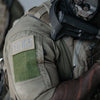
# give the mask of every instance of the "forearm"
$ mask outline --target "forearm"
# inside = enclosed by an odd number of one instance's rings
[[[94,66],[90,71],[86,73],[78,79],[76,80],[72,80],[65,82],[64,82],[58,86],[58,88],[56,90],[54,95],[51,100],[83,100],[87,99],[87,98],[94,90],[98,85],[100,83],[100,79],[96,77],[98,77],[98,75],[99,72],[98,72],[100,69],[100,67],[95,67],[95,64]]]

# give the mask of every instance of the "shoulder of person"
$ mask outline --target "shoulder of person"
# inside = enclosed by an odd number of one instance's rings
[[[8,35],[11,34],[13,35],[14,34],[21,32],[25,30],[33,31],[35,33],[43,35],[50,36],[51,27],[49,17],[49,11],[50,5],[51,5],[49,1],[44,2],[41,6],[40,4],[40,6],[31,8],[27,13],[26,12],[24,16],[23,16],[14,23],[12,28],[10,30]]]
[[[50,7],[51,5],[50,1],[45,1],[47,2],[43,2],[40,6],[36,6],[32,8],[27,12],[26,11],[25,15],[28,15],[36,17],[36,18],[41,20],[43,22],[49,25],[50,25],[49,12]]]

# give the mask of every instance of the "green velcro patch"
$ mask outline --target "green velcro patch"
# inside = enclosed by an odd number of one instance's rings
[[[19,82],[27,80],[40,76],[39,68],[38,67],[36,61],[36,50],[34,49],[35,50],[30,50],[22,52],[13,56],[13,60],[14,70],[15,78],[15,82]]]

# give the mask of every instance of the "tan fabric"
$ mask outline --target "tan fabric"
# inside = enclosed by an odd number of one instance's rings
[[[8,91],[4,99],[2,100],[10,100],[10,95],[9,91]]]
[[[38,97],[41,96],[41,98],[42,98],[41,94],[44,93],[49,90],[53,88],[58,85],[59,80],[56,67],[54,63],[55,54],[54,53],[52,49],[55,48],[53,42],[49,37],[50,28],[45,24],[31,17],[27,16],[26,16],[21,19],[20,20],[9,32],[6,39],[5,49],[3,49],[7,52],[4,52],[4,55],[5,63],[7,67],[9,80],[10,94],[12,98],[18,97],[18,100],[34,100]],[[14,79],[13,59],[12,52],[11,44],[15,41],[24,37],[26,37],[31,36],[32,34],[35,38],[35,42],[37,57],[38,66],[40,71],[40,77],[37,77],[33,79],[21,82],[16,83]],[[49,47],[44,47],[47,48],[45,49],[50,51],[50,54],[45,56],[44,53],[43,44],[47,45]],[[52,95],[49,95],[54,92],[54,90],[50,92],[48,92],[48,97],[45,97],[49,99],[50,99]],[[48,57],[50,62],[47,62],[49,61],[43,58]],[[29,23],[27,23],[25,24],[24,23],[24,21]],[[24,24],[25,25],[24,27],[23,24]],[[48,45],[52,44],[51,45],[51,46]],[[46,28],[47,30],[44,29]],[[29,27],[30,26],[32,27]],[[33,27],[34,26],[36,27]]]
[[[8,73],[9,82],[10,92],[10,96],[15,100],[16,97],[19,100],[49,100],[52,96],[54,92],[56,87],[59,83],[59,80],[65,81],[70,78],[77,78],[83,73],[88,70],[88,65],[87,58],[91,55],[86,55],[89,54],[90,54],[89,46],[93,43],[87,41],[87,42],[76,40],[70,37],[65,37],[57,41],[53,41],[50,37],[51,27],[45,23],[42,22],[32,16],[28,16],[30,15],[34,15],[42,6],[38,7],[40,8],[35,8],[31,9],[31,14],[29,13],[22,17],[13,27],[9,32],[6,38],[4,50],[5,70],[7,67]],[[27,38],[27,40],[29,36],[33,36],[34,38],[34,43],[36,51],[36,62],[37,62],[40,73],[40,76],[24,81],[19,82],[15,82],[14,68],[13,61],[13,54],[12,47],[11,45],[16,42],[14,41],[21,40],[24,38]],[[23,51],[21,49],[21,51],[19,50],[20,51],[16,53],[19,53]],[[36,10],[34,14],[34,9]],[[59,78],[58,76],[60,76],[60,80]],[[29,50],[28,48],[26,51]],[[73,77],[72,75],[73,73]]]
[[[51,4],[49,0],[43,3],[43,4],[49,14],[49,8],[50,10]]]
[[[73,61],[73,66],[75,67],[73,71],[74,77],[75,78],[77,78],[81,75],[88,70],[87,56],[86,51],[87,50],[88,50],[89,43],[80,41],[76,41],[74,50]]]
[[[34,16],[39,19],[42,19],[40,20],[49,25],[50,25],[49,12],[49,11],[51,4],[49,1],[47,1],[43,3],[44,4],[38,7],[34,7],[27,12],[26,11],[26,15],[30,15]]]

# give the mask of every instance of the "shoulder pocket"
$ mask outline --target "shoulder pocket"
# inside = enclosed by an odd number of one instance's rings
[[[25,81],[26,80],[40,76],[40,74],[36,59],[36,51],[34,43],[34,37],[32,36],[27,36],[29,37],[25,37],[17,40],[13,42],[11,46],[12,46],[13,63],[14,70],[15,82]]]
[[[32,100],[39,96],[42,93],[47,90],[51,88],[51,82],[47,71],[44,65],[44,60],[42,40],[42,36],[38,35],[35,36],[37,37],[33,37],[33,35],[31,36],[27,36],[24,38],[19,39],[15,41],[11,44],[12,50],[11,48],[12,52],[12,56],[13,66],[11,69],[11,70],[13,69],[12,76],[13,74],[14,78],[13,76],[14,80],[16,94],[19,95],[17,96],[23,100],[28,100],[30,97],[30,100]],[[26,93],[29,92],[28,94]],[[32,93],[33,91],[33,95]]]

